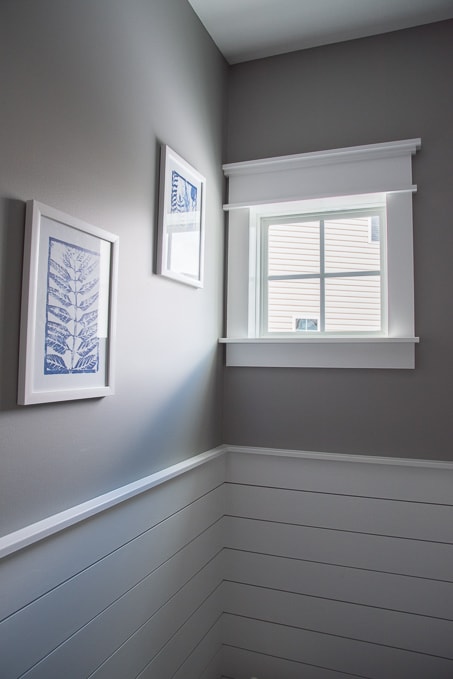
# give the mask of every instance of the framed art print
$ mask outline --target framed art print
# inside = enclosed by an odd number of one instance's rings
[[[36,201],[29,201],[26,206],[26,217],[22,295],[18,392],[18,403],[22,405],[106,396],[113,393],[113,376],[117,265],[119,237]]]
[[[157,273],[192,286],[203,287],[205,192],[206,188],[205,178],[167,145],[162,145],[161,151],[158,234]]]

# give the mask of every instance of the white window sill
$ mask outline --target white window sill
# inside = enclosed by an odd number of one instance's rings
[[[351,368],[413,369],[415,365],[415,344],[419,342],[419,337],[331,337],[277,338],[222,338],[218,341],[226,345],[226,365],[234,367],[272,367]]]

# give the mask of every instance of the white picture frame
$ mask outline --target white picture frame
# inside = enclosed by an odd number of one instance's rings
[[[161,144],[157,256],[157,273],[185,284],[200,288],[203,288],[204,266],[205,213],[206,179],[193,167],[167,145]]]
[[[114,393],[114,361],[118,256],[119,238],[115,235],[34,200],[26,202],[26,212],[22,291],[18,386],[18,405],[24,405],[108,396]]]

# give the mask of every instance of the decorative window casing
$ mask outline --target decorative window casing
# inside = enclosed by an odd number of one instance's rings
[[[421,147],[420,139],[407,140],[224,165],[224,171],[229,181],[228,230],[227,337],[220,340],[226,344],[227,365],[238,366],[399,368],[413,368],[415,364],[414,308],[412,195],[416,188],[412,183],[412,155]],[[269,264],[269,230],[272,225],[271,237],[278,233],[278,224],[313,224],[313,234],[321,229],[323,239],[328,220],[340,219],[344,215],[368,220],[364,241],[380,246],[379,266],[364,273],[362,265],[352,272],[348,284],[354,287],[357,282],[351,279],[367,276],[379,293],[379,320],[362,329],[357,324],[349,329],[347,323],[339,326],[327,321],[326,306],[335,282],[341,287],[341,264],[339,271],[322,263],[320,271],[294,272],[294,280],[320,279],[321,300],[317,309],[307,307],[307,296],[300,300],[301,307],[287,309],[286,327],[269,324],[269,298],[278,285],[279,274],[288,280],[288,269],[280,272]],[[307,331],[297,330],[297,318],[309,320],[299,322]]]

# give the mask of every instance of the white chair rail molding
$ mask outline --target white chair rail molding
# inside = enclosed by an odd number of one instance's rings
[[[421,139],[404,140],[227,164],[222,167],[228,180],[229,201],[224,207],[228,215],[227,336],[219,341],[226,344],[226,361],[228,366],[368,368],[415,368],[415,353],[414,286],[412,196],[416,189],[412,182],[412,156],[421,148]]]

